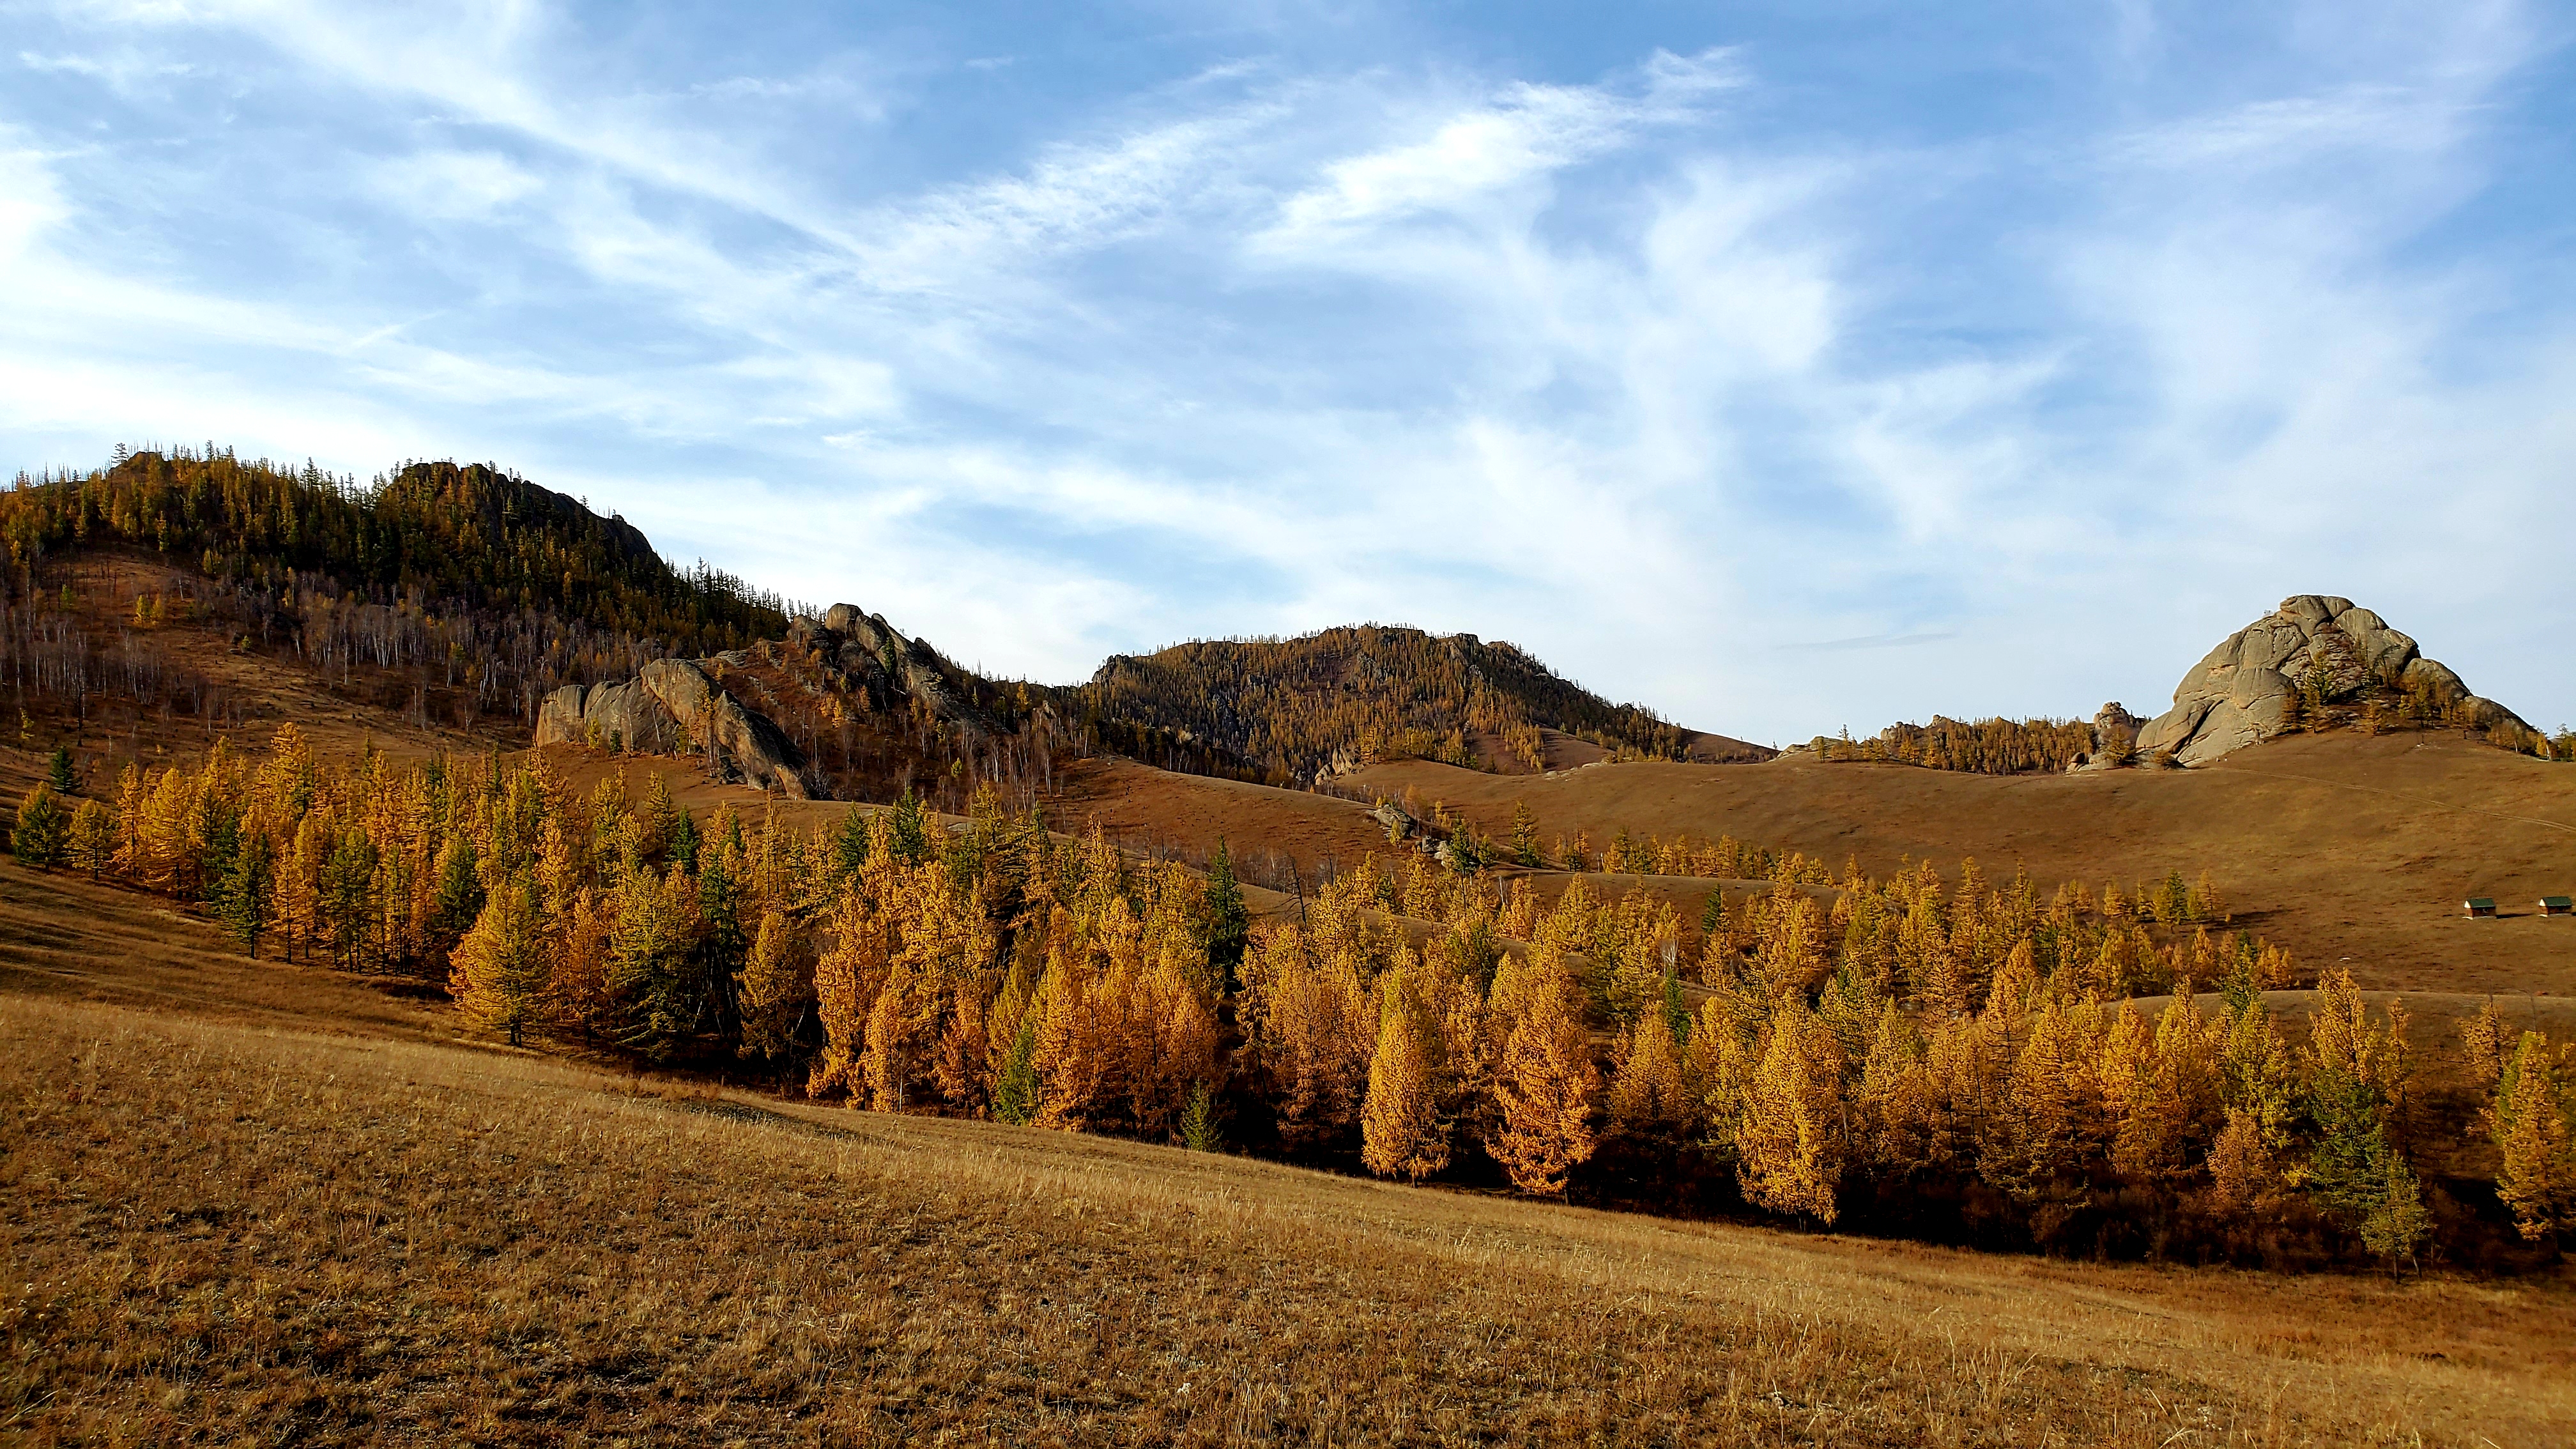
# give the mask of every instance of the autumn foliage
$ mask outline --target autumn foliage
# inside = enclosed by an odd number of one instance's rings
[[[652,781],[575,790],[542,759],[319,760],[290,725],[256,758],[217,745],[198,766],[124,772],[111,807],[32,792],[18,816],[22,860],[98,873],[200,906],[255,952],[446,981],[467,1020],[514,1039],[553,1034],[668,1062],[738,1062],[815,1095],[882,1112],[939,1113],[1208,1145],[1217,1140],[1408,1179],[1497,1180],[1538,1195],[1659,1195],[1676,1204],[1975,1237],[2002,1223],[2045,1245],[2136,1223],[2197,1251],[2259,1254],[2267,1229],[2289,1222],[2331,1252],[2409,1261],[2434,1234],[2440,1193],[2415,1173],[2425,1119],[2403,1010],[2370,1010],[2345,974],[2322,980],[2304,1040],[2283,1031],[2263,993],[2306,979],[2277,947],[2208,928],[2213,886],[2059,887],[2046,899],[2025,875],[1994,884],[1972,863],[1802,884],[1812,868],[1762,852],[1785,875],[1686,922],[1644,890],[1607,896],[1583,876],[1544,900],[1532,882],[1369,860],[1248,934],[1233,886],[1005,811],[989,786],[952,830],[910,796],[809,831],[723,809],[702,821]],[[2569,1053],[2487,1017],[2462,1047],[2490,1092],[2498,1197],[2528,1237],[2567,1232],[2576,1204]]]

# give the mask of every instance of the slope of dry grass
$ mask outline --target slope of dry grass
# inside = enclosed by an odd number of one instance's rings
[[[2215,877],[2242,923],[2323,968],[2347,964],[2366,985],[2392,990],[2576,995],[2576,918],[2543,919],[2531,907],[2538,896],[2576,891],[2576,766],[2544,763],[2443,734],[2336,735],[2281,739],[2197,770],[1996,777],[1892,765],[1822,764],[1798,757],[1760,766],[1600,765],[1541,778],[1501,778],[1418,761],[1375,767],[1353,781],[1391,795],[1410,785],[1467,813],[1486,831],[1506,830],[1514,800],[1527,800],[1548,835],[1586,830],[1598,849],[1623,825],[1639,835],[1722,835],[1819,854],[1838,872],[1847,854],[1876,874],[1927,855],[1947,869],[1973,855],[1996,877],[2024,864],[2040,882],[2159,879],[2169,869]],[[2514,913],[2499,921],[2462,920],[2459,902],[2469,894],[2493,896]]]
[[[273,1031],[104,1006],[0,997],[8,1350],[0,1418],[28,1442],[894,1442],[2380,1443],[2552,1444],[2576,1432],[2576,1302],[2565,1283],[2308,1278],[2082,1267],[1634,1218],[1332,1178],[1273,1165],[1014,1128],[777,1108],[739,1097],[647,1094],[571,1064],[425,1043]]]

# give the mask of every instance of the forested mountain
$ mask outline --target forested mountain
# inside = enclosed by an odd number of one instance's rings
[[[261,655],[313,671],[341,696],[425,724],[523,733],[545,694],[563,685],[625,678],[655,658],[711,654],[784,632],[785,603],[713,568],[675,568],[632,526],[492,466],[413,462],[369,483],[208,449],[123,453],[105,469],[19,476],[0,496],[0,534],[9,566],[0,572],[0,678],[24,716],[90,727],[180,708],[210,725],[238,725],[246,701],[213,680],[208,649]]]
[[[462,724],[496,714],[533,728],[541,698],[563,685],[622,680],[655,658],[704,658],[778,641],[740,664],[802,662],[787,602],[713,568],[675,568],[631,525],[493,466],[413,462],[367,483],[209,448],[123,453],[106,469],[19,476],[0,504],[9,568],[0,585],[1,678],[26,702],[86,719],[97,697],[157,709],[167,687],[115,666],[151,649],[127,630],[105,638],[97,599],[80,613],[48,567],[98,549],[133,553],[173,571],[174,612],[322,672],[367,701]],[[1370,624],[1287,639],[1205,641],[1107,662],[1087,684],[1061,689],[961,677],[950,684],[961,698],[1014,701],[1013,722],[1040,708],[1073,723],[1046,748],[1109,749],[1172,769],[1297,785],[1373,759],[1419,757],[1472,766],[1536,769],[1544,763],[1542,730],[1561,730],[1617,755],[1679,758],[1694,737],[1644,708],[1603,701],[1511,645]],[[937,742],[935,718],[873,732],[865,724],[902,701],[847,699],[814,678],[754,704],[798,716],[779,723],[854,782],[953,772],[972,742]],[[178,681],[202,714],[207,690]]]
[[[299,471],[263,460],[246,462],[210,447],[205,453],[139,451],[90,473],[21,474],[0,501],[0,531],[16,573],[66,549],[115,543],[144,547],[214,578],[269,588],[291,587],[298,572],[388,604],[405,595],[484,609],[549,611],[598,629],[652,637],[673,653],[711,653],[784,632],[785,603],[704,564],[685,572],[662,559],[641,532],[619,518],[602,518],[574,499],[486,465],[414,461],[366,486],[307,465]]]
[[[1425,758],[1464,766],[1509,763],[1532,770],[1542,766],[1541,729],[1555,729],[1620,754],[1679,759],[1693,735],[1641,706],[1609,703],[1510,644],[1374,624],[1328,629],[1300,637],[1194,641],[1143,656],[1113,656],[1074,696],[1082,716],[1113,732],[1153,730],[1243,762],[1257,779],[1298,784],[1374,759]]]

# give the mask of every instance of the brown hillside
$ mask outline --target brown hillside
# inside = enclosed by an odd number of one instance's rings
[[[1091,1136],[843,1110],[596,1069],[456,1038],[456,1018],[322,970],[249,962],[143,897],[0,864],[0,1247],[13,1267],[0,1423],[32,1442],[860,1443],[918,1439],[1034,1443],[1430,1443],[2546,1445],[2576,1432],[2576,1303],[2564,1270],[2515,1280],[2279,1274],[2071,1263],[1725,1224],[1682,1223],[1378,1182]]]
[[[1506,831],[1514,800],[1527,800],[1547,833],[1588,831],[1597,846],[1623,826],[1637,835],[1733,836],[1821,855],[1837,868],[1849,854],[1874,874],[1927,855],[1947,868],[1966,855],[2003,874],[2020,863],[2042,882],[2159,879],[2168,871],[2210,872],[2242,923],[2324,967],[2346,963],[2371,988],[2459,992],[2576,994],[2576,919],[2539,917],[2531,902],[2576,888],[2576,771],[2440,733],[2287,737],[2201,769],[2000,777],[1887,765],[1819,763],[1804,755],[1757,767],[1648,763],[1602,765],[1542,778],[1502,778],[1415,761],[1372,767],[1351,783],[1393,795],[1408,785],[1466,812],[1486,831]],[[2496,897],[2509,913],[2497,921],[2465,921],[2458,903],[2470,893]]]

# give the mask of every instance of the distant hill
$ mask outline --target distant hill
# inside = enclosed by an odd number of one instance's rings
[[[1381,760],[1417,758],[1521,773],[1546,767],[1546,731],[1576,737],[1616,756],[1668,759],[1766,758],[1767,750],[1678,727],[1644,706],[1612,703],[1561,676],[1516,646],[1467,634],[1436,636],[1419,629],[1371,624],[1327,629],[1298,637],[1195,641],[1141,656],[1114,656],[1070,696],[1083,717],[1117,731],[1149,732],[1238,762],[1247,778],[1303,785]]]
[[[2543,758],[2576,758],[2576,738],[2553,742],[2502,705],[2471,693],[2454,670],[2421,654],[2414,639],[2390,627],[2375,613],[2336,596],[2297,595],[2219,643],[2174,689],[2172,709],[2143,722],[2116,702],[2104,704],[2091,721],[1995,718],[1966,722],[1936,716],[1928,727],[1901,722],[1859,742],[1819,739],[1811,746],[1820,757],[1899,762],[1939,769],[2006,774],[2113,768],[2128,764],[2200,766],[2285,734],[2353,728],[2366,733],[2437,728],[2477,733],[2494,746]]]
[[[704,654],[784,633],[785,603],[705,565],[686,572],[663,559],[635,527],[491,465],[415,461],[372,483],[212,451],[133,452],[104,469],[20,477],[0,498],[0,532],[16,572],[69,550],[119,544],[140,548],[213,578],[269,589],[296,588],[295,573],[319,576],[303,583],[388,604],[407,593],[425,605],[550,612],[600,630],[651,637],[672,653]]]
[[[8,649],[36,715],[151,712],[155,691],[118,685],[102,699],[88,660],[131,626],[164,631],[182,621],[206,635],[196,650],[247,641],[277,664],[317,673],[336,694],[416,720],[564,738],[658,738],[659,717],[628,719],[627,696],[583,692],[637,681],[657,661],[701,661],[705,684],[778,728],[749,773],[795,776],[819,792],[873,795],[916,781],[958,808],[976,781],[1046,781],[1058,751],[1120,753],[1166,769],[1302,787],[1380,760],[1420,758],[1521,774],[1608,758],[1757,760],[1770,750],[1678,727],[1644,706],[1608,702],[1510,644],[1369,624],[1291,638],[1203,641],[1106,661],[1088,683],[1062,688],[984,678],[849,606],[816,619],[720,570],[674,566],[632,525],[493,465],[411,461],[368,483],[210,448],[121,452],[107,468],[19,477],[0,497],[0,539],[10,562],[0,601],[27,611]],[[57,565],[116,556],[143,570],[93,579],[74,608]],[[192,698],[223,691],[203,662],[185,679]],[[264,712],[235,695],[227,710]]]

